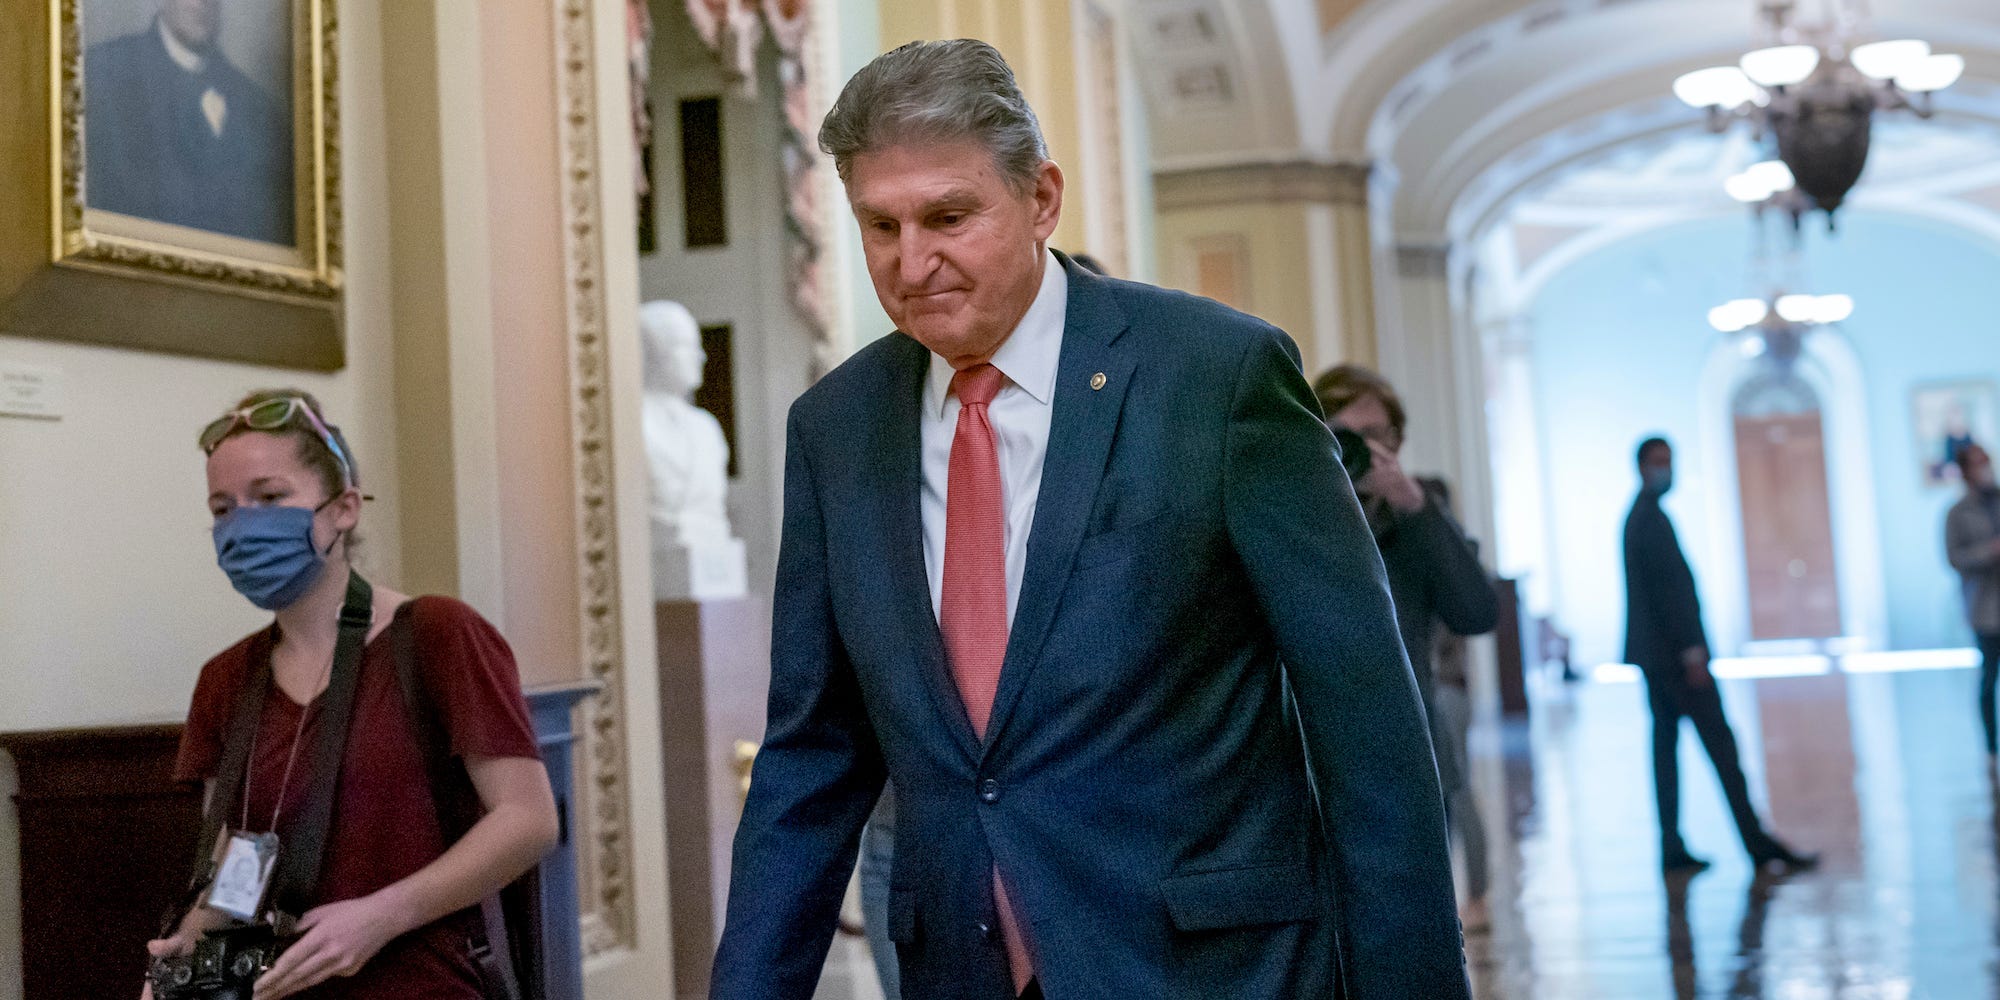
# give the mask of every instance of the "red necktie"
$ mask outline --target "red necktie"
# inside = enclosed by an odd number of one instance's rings
[[[943,580],[939,619],[952,673],[974,733],[983,741],[994,702],[1008,638],[1004,494],[999,468],[996,437],[988,416],[989,405],[1004,383],[1005,376],[991,364],[981,364],[955,373],[951,385],[961,404],[949,461]],[[1019,924],[996,866],[994,877],[996,905],[1016,993],[1022,992],[1034,974]]]

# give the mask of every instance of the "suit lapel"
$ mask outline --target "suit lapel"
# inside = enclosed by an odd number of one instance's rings
[[[874,466],[872,479],[884,485],[875,498],[880,507],[865,523],[881,526],[873,546],[886,570],[890,589],[888,613],[894,633],[908,637],[915,667],[936,711],[969,761],[978,760],[978,744],[952,676],[932,604],[924,556],[921,505],[922,475],[922,392],[930,355],[921,345],[901,334],[895,334],[906,346],[892,367],[879,421],[874,428],[880,440],[861,451]]]
[[[1116,346],[1127,324],[1106,283],[1062,258],[1070,280],[1064,336],[1058,366],[1049,439],[1018,600],[985,745],[986,753],[998,742],[1039,658],[1102,477],[1137,358]]]

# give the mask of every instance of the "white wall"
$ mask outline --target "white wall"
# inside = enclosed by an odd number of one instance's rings
[[[353,110],[343,121],[348,293],[346,371],[324,375],[0,336],[0,360],[60,368],[68,397],[65,415],[55,422],[0,418],[0,731],[182,718],[201,663],[267,618],[236,596],[214,564],[197,431],[249,389],[294,385],[316,393],[355,448],[366,488],[392,497],[396,482],[387,261],[389,257],[381,78],[379,0],[350,0],[341,7],[342,100]],[[17,846],[11,797],[5,797],[0,817],[0,1000],[20,998]],[[364,513],[362,566],[388,580],[397,576],[400,542],[395,506],[384,502]],[[0,755],[0,793],[12,793],[12,763]]]

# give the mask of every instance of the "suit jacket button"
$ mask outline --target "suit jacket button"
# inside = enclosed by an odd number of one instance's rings
[[[975,926],[981,938],[986,941],[991,942],[997,939],[999,935],[996,927],[991,922],[981,921]]]
[[[982,802],[990,805],[998,802],[1000,798],[1000,786],[997,780],[989,778],[983,780],[979,786],[978,797]]]

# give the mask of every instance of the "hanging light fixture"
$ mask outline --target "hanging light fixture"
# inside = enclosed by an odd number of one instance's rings
[[[1802,355],[1805,338],[1819,327],[1841,323],[1851,317],[1855,308],[1853,298],[1843,294],[1819,295],[1775,293],[1765,298],[1745,298],[1733,300],[1711,309],[1707,317],[1711,327],[1723,334],[1734,335],[1751,332],[1740,341],[1744,355],[1749,358],[1764,358],[1769,363],[1787,369]]]
[[[1818,295],[1781,293],[1764,298],[1743,298],[1730,301],[1710,310],[1708,316],[1710,325],[1720,333],[1734,334],[1756,327],[1770,326],[1773,322],[1808,327],[1838,324],[1851,317],[1855,309],[1854,299],[1844,294]]]
[[[1714,67],[1685,74],[1674,82],[1674,94],[1685,103],[1707,111],[1710,130],[1721,133],[1738,120],[1749,121],[1760,140],[1768,134],[1793,183],[1773,186],[1743,175],[1731,179],[1729,193],[1738,200],[1758,204],[1795,187],[1799,197],[1791,207],[1795,219],[1814,208],[1826,212],[1830,221],[1864,171],[1869,153],[1874,112],[1906,109],[1923,119],[1932,115],[1932,94],[1954,84],[1965,69],[1962,56],[1934,53],[1927,42],[1906,38],[1853,45],[1853,27],[1862,21],[1861,0],[1830,0],[1839,16],[1831,23],[1809,27],[1795,23],[1796,0],[1761,0],[1769,38],[1774,44],[1745,53],[1735,66]],[[1760,198],[1747,197],[1764,186],[1771,189]]]

